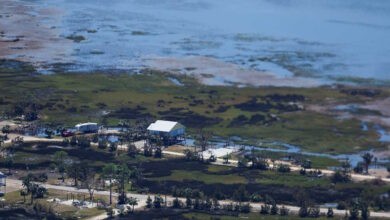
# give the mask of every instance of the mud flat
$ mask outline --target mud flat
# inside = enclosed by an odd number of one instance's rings
[[[298,87],[314,87],[323,84],[320,80],[314,79],[290,76],[291,77],[278,77],[273,73],[265,71],[260,71],[248,69],[244,69],[235,64],[229,63],[215,59],[216,58],[197,56],[190,56],[183,58],[176,58],[158,57],[146,59],[144,60],[144,64],[150,68],[159,70],[168,71],[179,74],[182,73],[190,75],[198,79],[202,83],[206,85],[227,85],[250,86],[275,86]]]
[[[69,40],[60,37],[61,32],[57,28],[61,23],[61,19],[64,12],[57,8],[51,7],[38,7],[35,3],[23,4],[18,1],[3,0],[1,4],[0,9],[0,13],[2,16],[0,20],[0,58],[10,59],[16,59],[31,62],[37,67],[51,63],[71,62],[70,51],[71,45]]]

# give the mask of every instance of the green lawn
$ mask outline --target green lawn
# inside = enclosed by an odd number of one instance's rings
[[[205,184],[212,184],[216,183],[229,184],[244,184],[247,182],[245,178],[234,174],[223,175],[219,175],[205,174],[203,172],[197,171],[190,171],[174,170],[170,176],[164,177],[152,178],[152,180],[164,180],[179,181],[181,182],[185,180],[201,181]]]

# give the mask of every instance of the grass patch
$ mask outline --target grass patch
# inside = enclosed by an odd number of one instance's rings
[[[199,171],[188,171],[174,170],[170,176],[166,176],[162,177],[152,178],[152,180],[167,181],[177,181],[181,182],[187,180],[193,180],[202,182],[206,184],[222,183],[225,184],[244,184],[247,182],[245,178],[240,176],[231,174],[229,175],[217,175],[205,174]]]

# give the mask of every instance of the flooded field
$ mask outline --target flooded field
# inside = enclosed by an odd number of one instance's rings
[[[390,1],[366,1],[362,0],[332,1],[285,0],[281,1],[255,0],[243,1],[167,0],[92,1],[58,0],[48,1],[2,0],[0,6],[0,58],[24,60],[34,62],[44,74],[58,68],[72,71],[102,69],[110,70],[114,69],[135,70],[147,67],[193,74],[207,84],[233,84],[314,86],[334,80],[353,81],[357,78],[373,78],[377,80],[390,80],[390,62],[387,55],[390,51]]]

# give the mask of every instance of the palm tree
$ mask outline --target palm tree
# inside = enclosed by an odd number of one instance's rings
[[[23,180],[22,185],[25,189],[26,188],[27,193],[29,193],[31,191],[31,187],[33,179],[33,174],[29,173],[28,174]]]
[[[115,176],[117,172],[117,166],[115,164],[111,163],[107,164],[106,164],[103,169],[104,176],[109,178],[110,184],[110,206],[112,203],[112,181]]]
[[[368,174],[369,166],[372,162],[374,156],[370,153],[368,152],[366,153],[361,156],[363,159],[366,171],[367,175]]]

